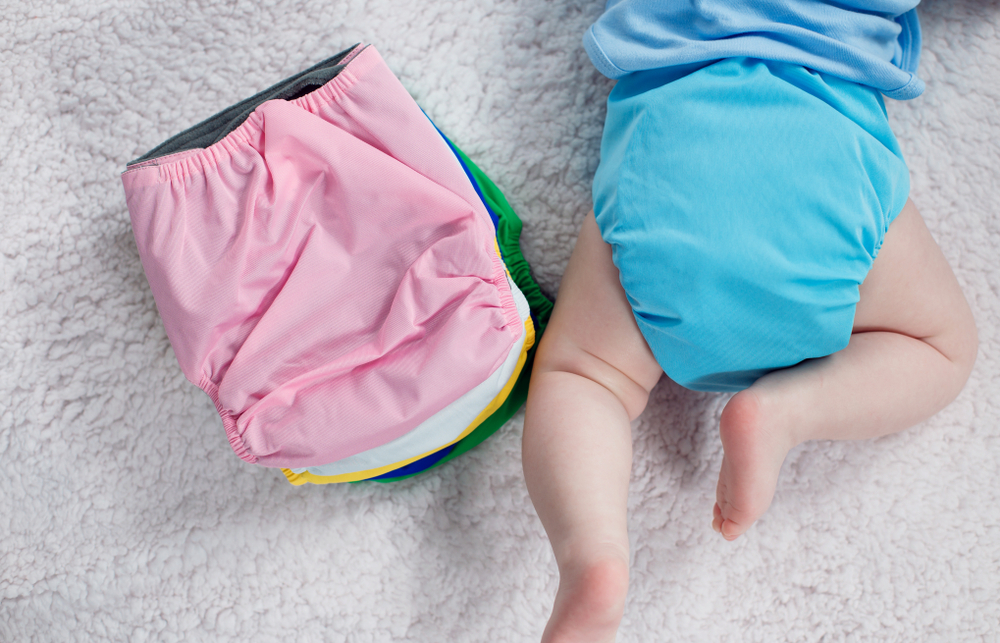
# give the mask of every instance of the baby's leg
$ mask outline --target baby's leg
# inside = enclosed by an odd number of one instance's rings
[[[765,511],[771,501],[781,464],[791,447],[810,439],[867,439],[896,432],[927,419],[955,399],[969,376],[977,351],[976,331],[971,311],[951,270],[913,203],[909,201],[887,232],[879,254],[861,287],[850,345],[835,354],[766,375],[730,400],[721,417],[720,430],[725,453],[719,479],[713,525],[729,541],[739,536]]]
[[[587,215],[560,287],[554,311],[535,358],[527,406],[523,439],[523,464],[527,488],[551,543],[560,571],[559,591],[542,641],[613,641],[623,611],[628,579],[627,497],[631,466],[630,421],[640,414],[661,372],[636,324],[612,261],[610,246],[603,241],[592,213]]]

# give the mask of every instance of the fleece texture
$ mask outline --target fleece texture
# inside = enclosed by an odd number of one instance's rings
[[[402,482],[294,487],[278,471],[249,465],[233,455],[211,399],[183,378],[139,263],[119,177],[126,163],[185,128],[357,42],[372,42],[424,110],[501,187],[524,222],[522,247],[544,291],[554,296],[589,201],[610,81],[597,74],[580,38],[602,9],[601,0],[455,0],[429,3],[388,0],[74,0],[34,3],[5,3],[0,20],[0,642],[90,641],[514,642],[539,640],[557,585],[555,562],[522,480],[520,451],[523,411],[481,446],[441,467]],[[889,116],[911,170],[912,195],[957,274],[977,319],[982,347],[971,379],[957,400],[935,417],[898,435],[865,442],[808,443],[794,450],[784,465],[772,507],[743,538],[728,544],[709,528],[721,451],[717,425],[726,395],[690,392],[664,379],[634,427],[635,454],[629,520],[634,565],[619,641],[1000,641],[1000,76],[1000,4],[975,0],[928,0],[922,5],[924,96],[888,105]]]

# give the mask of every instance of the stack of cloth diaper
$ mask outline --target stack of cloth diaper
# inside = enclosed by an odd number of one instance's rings
[[[281,469],[292,484],[399,480],[439,465],[473,448],[503,425],[525,401],[532,357],[553,305],[534,282],[518,245],[521,224],[500,191],[422,112],[372,46],[357,45],[248,99],[179,134],[129,164],[122,177],[140,258],[183,374],[213,399],[234,452],[248,462]]]

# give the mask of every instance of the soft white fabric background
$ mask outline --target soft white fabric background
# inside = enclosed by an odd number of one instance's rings
[[[487,443],[454,463],[404,483],[292,488],[280,473],[243,464],[231,451],[209,398],[182,378],[138,262],[118,174],[127,162],[181,129],[359,40],[373,43],[426,111],[499,183],[525,222],[523,248],[546,292],[554,295],[589,197],[609,83],[595,72],[580,45],[581,34],[603,8],[600,0],[460,0],[429,2],[321,0],[69,0],[0,4],[0,641],[33,641],[417,641],[537,641],[556,588],[555,564],[523,484],[520,466],[521,414]],[[634,431],[636,448],[630,519],[635,563],[621,641],[1000,641],[1000,353],[1000,6],[995,2],[927,0],[923,6],[925,96],[887,107],[913,174],[913,195],[962,282],[979,324],[982,347],[971,381],[956,402],[932,420],[903,434],[867,443],[810,443],[789,454],[772,508],[742,540],[727,544],[709,528],[721,448],[715,425],[725,397],[692,393],[664,380]]]

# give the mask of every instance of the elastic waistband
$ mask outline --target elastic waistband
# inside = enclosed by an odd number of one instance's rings
[[[203,173],[221,162],[231,158],[247,145],[259,139],[262,129],[261,116],[254,110],[269,100],[283,100],[312,114],[318,114],[322,106],[335,103],[370,70],[381,61],[376,51],[368,45],[356,45],[319,64],[217,114],[169,139],[142,157],[130,162],[122,176],[128,188],[182,179],[191,175]],[[198,146],[209,140],[214,141],[204,147]],[[320,86],[316,84],[325,77],[329,77]]]

